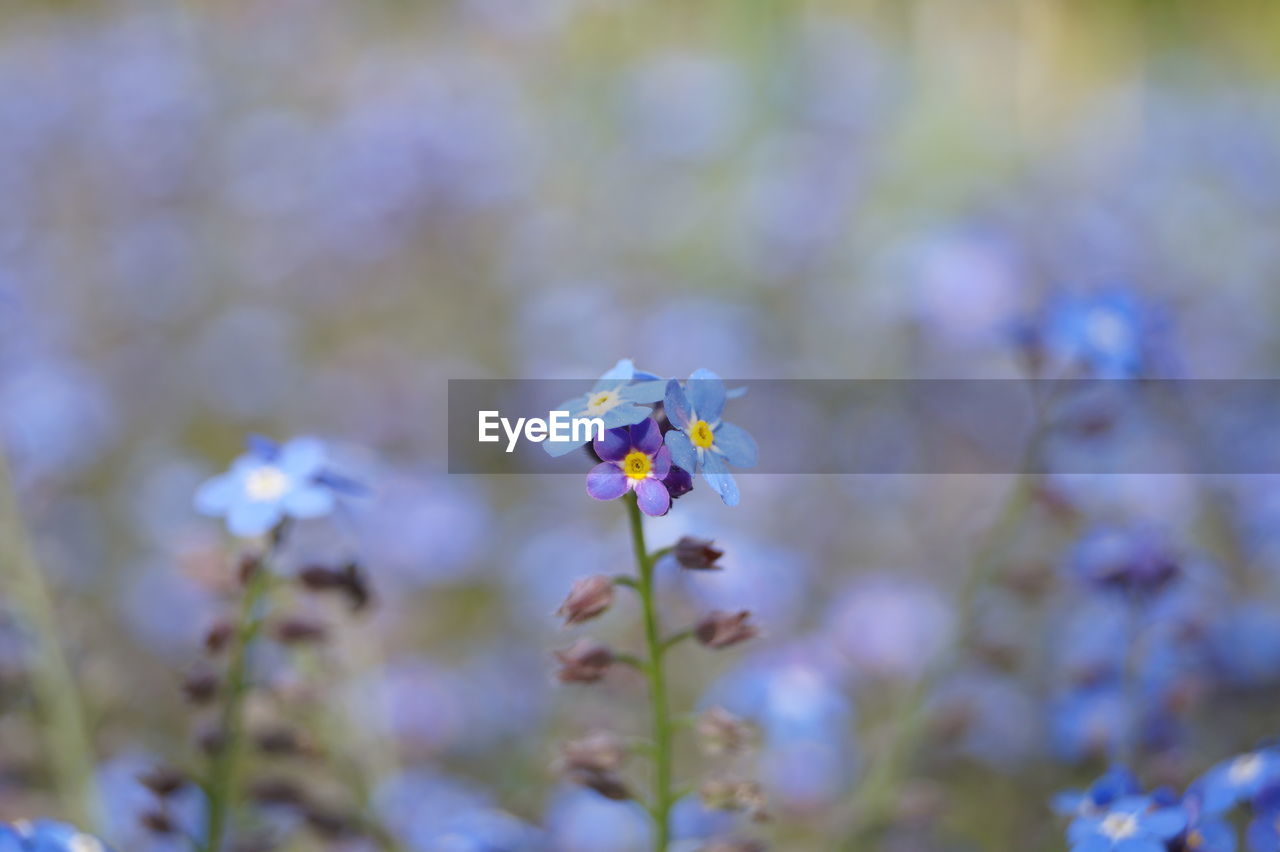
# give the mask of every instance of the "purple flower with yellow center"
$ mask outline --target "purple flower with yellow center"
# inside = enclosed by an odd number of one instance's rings
[[[692,473],[701,473],[709,485],[719,494],[726,505],[733,506],[739,503],[739,489],[727,466],[752,467],[757,463],[758,450],[755,441],[744,429],[722,420],[722,413],[728,394],[720,377],[709,370],[699,369],[693,373],[685,386],[672,379],[667,385],[664,401],[667,417],[674,428],[666,434],[666,445],[670,448],[673,464]]]
[[[587,493],[597,500],[612,500],[634,490],[640,510],[651,516],[664,515],[670,507],[671,496],[663,482],[670,472],[672,465],[672,453],[663,443],[660,427],[653,418],[647,418],[636,424],[607,431],[602,439],[594,441],[593,447],[602,462],[592,469],[587,475]]]
[[[565,401],[558,406],[555,411],[568,411],[570,419],[597,418],[602,420],[606,430],[637,424],[652,414],[654,404],[663,398],[665,383],[653,374],[637,370],[630,359],[622,359],[599,379],[589,393]],[[585,441],[560,441],[546,440],[542,445],[548,454],[559,457],[583,445]]]
[[[336,504],[336,490],[345,483],[325,470],[326,454],[322,441],[304,436],[279,445],[266,439],[254,437],[249,440],[249,452],[237,459],[228,471],[209,479],[196,491],[195,506],[204,515],[225,517],[230,533],[239,536],[253,536],[265,534],[285,518],[307,519],[320,517],[331,513]]]

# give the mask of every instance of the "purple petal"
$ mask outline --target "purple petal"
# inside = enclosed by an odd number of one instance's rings
[[[714,441],[712,449],[722,454],[729,463],[737,467],[750,468],[756,465],[758,458],[758,450],[755,440],[743,428],[727,423],[722,423],[714,431]]]
[[[666,513],[670,507],[671,499],[669,493],[663,484],[658,480],[652,478],[641,480],[636,487],[637,500],[641,511],[650,516],[660,516]]]
[[[693,410],[690,402],[684,390],[677,380],[673,379],[668,382],[664,399],[664,406],[668,419],[674,427],[683,431],[689,428],[693,420]]]
[[[672,455],[670,449],[665,446],[660,446],[657,451],[652,457],[652,468],[651,475],[660,480],[665,479],[670,471],[672,464]]]
[[[663,441],[660,428],[654,418],[648,418],[632,426],[630,433],[631,446],[651,456],[662,445]]]
[[[709,370],[699,369],[694,372],[686,384],[686,389],[691,403],[697,417],[710,423],[718,421],[723,411],[726,395],[724,383],[717,374]]]
[[[602,462],[594,467],[587,475],[586,486],[587,493],[592,497],[602,501],[615,499],[623,495],[627,490],[627,479],[618,466],[612,462]]]
[[[597,455],[604,461],[613,462],[621,461],[631,449],[632,441],[630,431],[627,427],[606,430],[604,438],[593,442],[593,446]]]
[[[667,433],[665,437],[666,446],[670,450],[673,463],[691,473],[695,472],[697,468],[697,453],[690,440],[683,432],[672,430]]]

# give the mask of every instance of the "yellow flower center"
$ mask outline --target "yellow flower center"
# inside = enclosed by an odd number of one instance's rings
[[[277,467],[268,465],[256,469],[249,473],[245,480],[245,490],[248,497],[254,501],[266,501],[278,499],[287,491],[290,484],[289,476]]]
[[[605,413],[617,406],[620,400],[616,390],[600,391],[588,398],[587,413],[591,415],[600,415]]]
[[[624,458],[622,466],[625,474],[632,479],[639,480],[647,478],[652,469],[652,462],[648,455],[638,450],[633,450]]]
[[[1196,849],[1202,846],[1204,842],[1204,835],[1199,831],[1194,829],[1188,833],[1186,840],[1186,845],[1192,849]]]
[[[695,446],[704,449],[712,446],[714,439],[714,434],[709,424],[704,420],[698,420],[693,424],[688,433],[691,441]]]
[[[67,847],[69,852],[103,852],[103,846],[99,841],[92,837],[82,833],[78,833],[71,838]]]

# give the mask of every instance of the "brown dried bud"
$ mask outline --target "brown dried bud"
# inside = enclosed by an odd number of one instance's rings
[[[158,797],[165,798],[172,795],[180,790],[188,783],[188,779],[181,771],[168,766],[158,765],[138,775],[137,780],[145,787]]]
[[[216,673],[208,669],[200,668],[189,672],[185,677],[182,684],[183,693],[189,702],[196,705],[203,705],[212,701],[217,694],[220,684],[220,679]]]
[[[729,613],[716,611],[704,616],[695,628],[694,633],[698,641],[709,648],[720,649],[754,638],[759,634],[757,628],[748,622],[751,616],[749,611],[744,610],[737,613]]]
[[[629,788],[623,780],[613,772],[586,770],[582,769],[566,773],[566,779],[573,783],[590,789],[606,798],[617,801],[625,801],[633,797]]]
[[[614,599],[614,587],[611,579],[602,574],[575,580],[567,597],[555,614],[559,617],[564,618],[566,626],[586,622],[601,615],[611,607]]]
[[[201,751],[208,755],[215,755],[221,751],[226,743],[226,739],[221,729],[216,727],[208,727],[198,733],[196,738],[197,744]]]
[[[757,782],[727,778],[712,778],[704,782],[699,792],[703,803],[708,809],[747,813],[754,820],[758,822],[766,821],[768,817],[765,809],[766,801],[763,790]]]
[[[588,638],[581,638],[567,648],[554,652],[561,666],[557,676],[562,683],[593,683],[602,679],[614,661],[612,651],[606,646]]]
[[[275,640],[283,644],[303,644],[322,642],[328,637],[328,630],[322,622],[312,619],[300,617],[286,617],[275,622],[272,627],[272,635]]]
[[[253,737],[253,741],[258,749],[264,753],[277,756],[298,755],[307,755],[315,753],[315,749],[305,738],[296,731],[290,728],[282,726],[277,726],[256,732]]]
[[[298,580],[307,589],[314,592],[340,592],[347,596],[352,610],[357,611],[366,607],[371,598],[371,593],[366,579],[358,563],[350,562],[338,569],[318,565],[305,567],[298,574]]]
[[[219,620],[212,625],[206,633],[204,640],[204,647],[209,654],[218,654],[227,646],[234,634],[235,629],[233,624],[226,620]]]
[[[626,756],[626,748],[616,735],[605,731],[596,731],[582,738],[564,743],[560,755],[555,765],[558,771],[565,773],[581,770],[597,772],[608,772],[620,768]]]
[[[262,562],[261,557],[257,554],[247,552],[241,555],[237,574],[239,582],[243,586],[247,586],[262,568]]]
[[[677,542],[673,549],[674,556],[681,567],[690,570],[722,570],[723,566],[717,564],[717,560],[723,555],[723,551],[713,546],[713,540],[688,536],[683,536]]]
[[[305,810],[304,817],[309,827],[317,834],[329,840],[335,840],[360,834],[360,824],[358,820],[344,814],[318,806],[313,805]]]
[[[750,723],[720,707],[716,706],[709,709],[700,716],[697,723],[697,731],[704,751],[711,756],[727,755],[740,753],[754,740],[756,731]]]
[[[141,814],[139,818],[141,824],[149,831],[155,834],[162,835],[174,834],[176,827],[169,815],[164,810],[154,809],[148,809]]]
[[[301,806],[306,803],[306,795],[300,786],[289,778],[267,778],[255,781],[250,788],[250,796],[259,803],[270,805]]]

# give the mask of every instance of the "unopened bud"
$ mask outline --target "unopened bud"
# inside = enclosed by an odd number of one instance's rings
[[[371,594],[366,578],[356,562],[350,562],[338,569],[318,565],[305,567],[298,572],[298,580],[308,590],[314,592],[337,592],[345,594],[353,611],[361,610],[370,602]]]
[[[167,835],[175,833],[176,827],[168,814],[162,810],[156,809],[147,809],[139,817],[140,822],[147,831],[159,835]]]
[[[325,808],[313,805],[305,809],[304,818],[312,831],[329,840],[335,840],[359,834],[359,821],[348,815]]]
[[[607,672],[614,660],[612,652],[607,646],[587,638],[581,638],[567,648],[554,652],[561,666],[557,676],[562,683],[593,683],[599,681]]]
[[[566,775],[567,780],[573,783],[590,789],[606,798],[617,801],[624,801],[633,798],[632,793],[624,781],[613,772],[584,770],[569,771]]]
[[[226,620],[219,620],[213,624],[205,634],[204,645],[207,652],[215,655],[221,652],[227,645],[234,634],[234,625]]]
[[[568,596],[555,614],[564,619],[566,625],[579,624],[600,616],[610,608],[614,599],[614,589],[612,580],[604,575],[595,575],[574,581]]]
[[[305,793],[299,785],[290,779],[282,778],[268,778],[255,781],[250,788],[250,796],[257,802],[268,805],[299,806],[305,803],[306,799]]]
[[[203,705],[212,701],[217,694],[220,684],[218,675],[210,670],[201,668],[189,672],[183,680],[182,689],[187,700],[191,703],[197,705]]]
[[[237,573],[239,582],[243,586],[247,586],[262,568],[262,561],[259,555],[251,553],[245,553],[241,555]]]
[[[283,644],[303,644],[320,642],[326,639],[329,632],[323,623],[315,620],[299,617],[288,617],[275,622],[272,628],[273,639]]]
[[[597,731],[579,739],[566,742],[562,747],[560,756],[556,763],[557,770],[566,773],[577,770],[604,772],[615,770],[621,766],[626,755],[626,748],[616,735],[605,731]]]
[[[257,748],[264,753],[277,756],[312,754],[315,749],[295,730],[281,726],[277,726],[254,733],[253,739]]]
[[[709,709],[700,716],[697,723],[697,730],[703,749],[708,755],[715,756],[741,753],[755,737],[755,729],[750,723],[720,707],[716,706]]]
[[[140,783],[158,797],[167,798],[183,788],[187,783],[186,775],[171,767],[158,765],[138,775],[137,779]]]
[[[765,809],[766,801],[763,790],[757,782],[748,780],[739,780],[727,778],[712,778],[704,782],[699,792],[704,805],[711,810],[717,810],[748,813],[754,821],[765,821],[769,818]]]
[[[754,638],[759,634],[757,628],[748,622],[751,616],[749,611],[744,610],[737,613],[713,612],[703,617],[695,628],[694,633],[698,641],[709,648],[720,649]]]
[[[724,567],[716,563],[723,554],[723,551],[713,546],[712,540],[685,536],[678,540],[673,550],[674,555],[678,563],[682,568],[690,570],[720,570]]]

